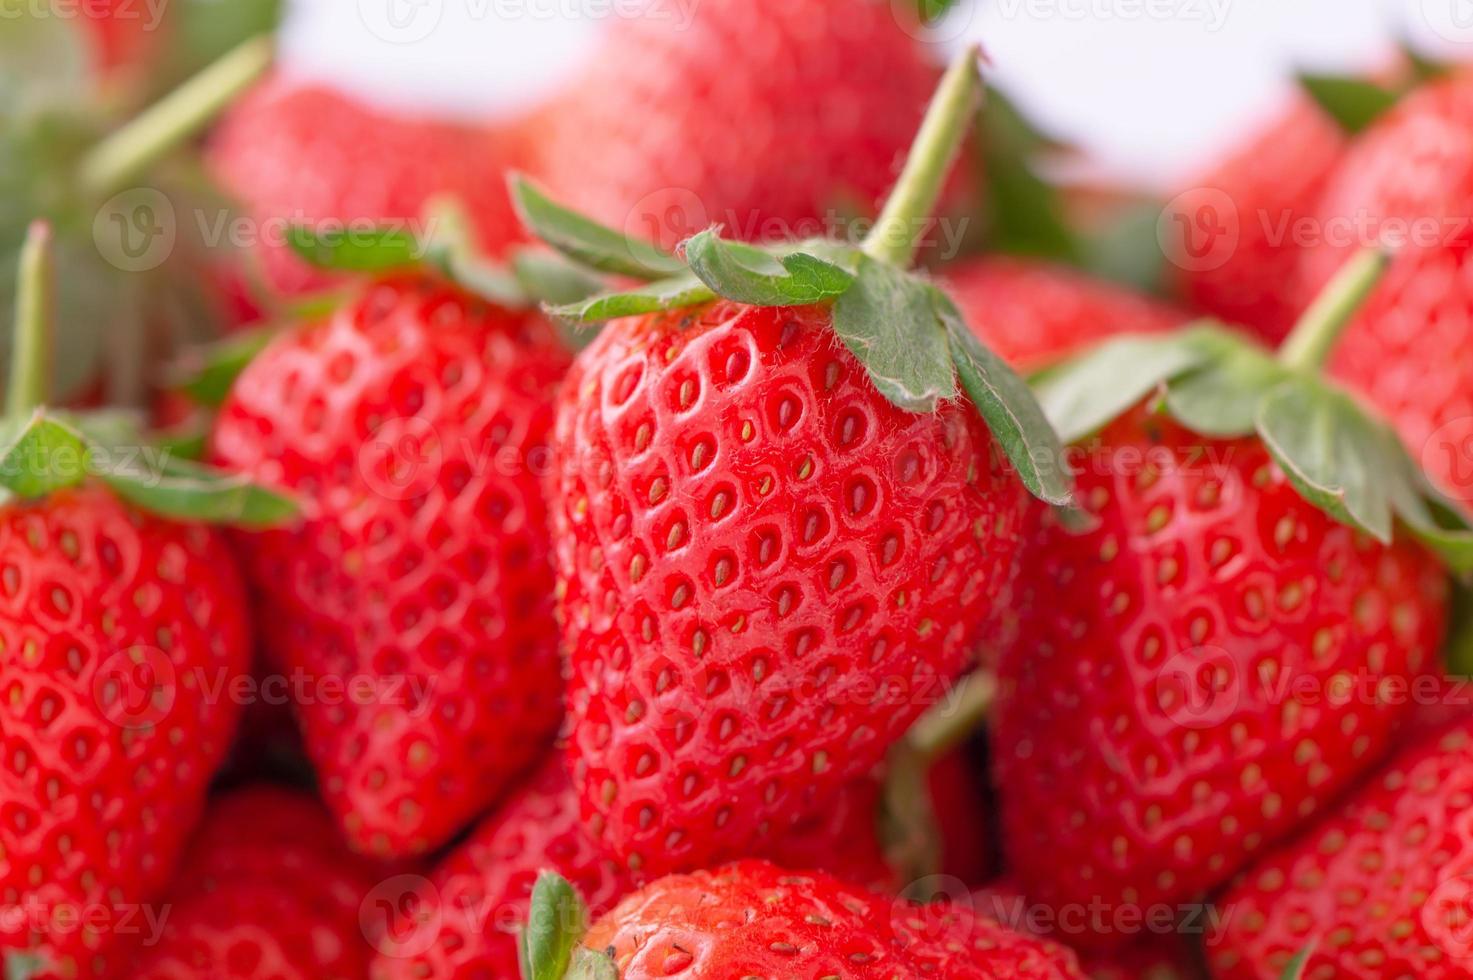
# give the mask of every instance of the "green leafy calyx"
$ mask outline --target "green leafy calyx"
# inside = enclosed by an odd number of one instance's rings
[[[1192,431],[1210,438],[1258,437],[1303,498],[1333,518],[1389,544],[1398,521],[1457,573],[1473,572],[1473,527],[1435,490],[1389,424],[1361,405],[1353,396],[1319,376],[1317,368],[1334,336],[1377,276],[1373,260],[1352,262],[1306,317],[1277,358],[1230,328],[1205,321],[1170,335],[1120,337],[1071,362],[1047,369],[1033,380],[1043,410],[1065,441],[1078,442],[1145,400]]]
[[[571,883],[555,872],[543,871],[534,885],[528,919],[519,939],[519,956],[523,980],[618,980],[617,968],[608,955],[582,947],[582,939],[587,930],[587,909]]]

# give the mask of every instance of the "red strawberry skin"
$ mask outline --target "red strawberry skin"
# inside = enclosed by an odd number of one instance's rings
[[[1306,244],[1300,223],[1314,218],[1322,193],[1346,152],[1350,140],[1336,122],[1306,96],[1301,96],[1216,162],[1197,174],[1173,201],[1163,232],[1177,289],[1184,301],[1231,324],[1247,326],[1274,346],[1288,335],[1304,305],[1292,287]]]
[[[442,862],[415,896],[416,905],[385,934],[371,972],[375,980],[416,980],[520,976],[516,936],[525,923],[534,883],[542,869],[555,870],[574,885],[594,916],[602,914],[634,886],[629,871],[602,853],[580,822],[577,796],[559,758],[552,759]],[[477,916],[477,910],[490,910],[491,916]]]
[[[94,47],[95,64],[100,72],[107,75],[144,68],[159,50],[168,24],[163,17],[155,21],[155,5],[138,0],[81,0],[77,3],[58,5],[58,11],[72,10],[79,14]]]
[[[1224,881],[1252,855],[1299,825],[1379,758],[1410,709],[1409,684],[1431,664],[1445,631],[1446,584],[1432,557],[1404,542],[1387,548],[1331,520],[1300,497],[1257,440],[1207,440],[1140,409],[1114,423],[1079,458],[1078,496],[1096,521],[1088,530],[1069,531],[1051,514],[1039,513],[1019,577],[1017,638],[1001,655],[999,697],[994,718],[995,771],[1009,864],[1030,898],[1050,907],[1098,900],[1114,911],[1179,902]],[[1382,683],[1401,684],[1402,695],[1380,696]]]
[[[672,245],[714,223],[723,223],[728,237],[751,239],[803,238],[841,231],[826,224],[828,217],[870,212],[895,179],[939,75],[919,45],[914,27],[902,23],[903,6],[880,0],[703,0],[698,4],[651,0],[641,16],[617,19],[583,71],[526,125],[536,171],[558,198],[620,229]]]
[[[1304,976],[1367,980],[1389,977],[1449,980],[1470,976],[1473,948],[1466,915],[1473,882],[1473,834],[1468,817],[1473,800],[1473,724],[1465,724],[1405,752],[1310,832],[1249,869],[1219,901],[1222,930],[1208,944],[1213,976],[1224,980],[1277,979],[1288,959],[1315,942]]]
[[[1168,304],[1052,263],[1009,257],[987,257],[956,264],[943,272],[943,285],[979,337],[998,354],[1023,371],[1037,369],[1109,337],[1125,333],[1161,333],[1177,328],[1191,319],[1191,315]]]
[[[257,593],[268,652],[280,672],[305,675],[311,686],[296,710],[327,801],[355,849],[388,855],[418,853],[439,845],[480,812],[541,754],[560,720],[560,674],[552,606],[553,577],[541,486],[555,390],[568,360],[549,325],[536,315],[505,313],[452,288],[409,277],[368,285],[325,322],[301,326],[280,336],[239,378],[213,432],[214,453],[221,464],[301,496],[307,510],[298,528],[241,536],[241,550]],[[322,682],[368,684],[372,697],[332,697]]]
[[[0,927],[0,952],[34,949],[52,965],[44,976],[90,977],[107,975],[118,937],[127,926],[144,927],[138,907],[157,899],[198,816],[211,777],[227,749],[239,712],[232,698],[222,695],[247,671],[250,646],[245,591],[223,539],[205,528],[168,523],[130,510],[101,488],[57,492],[43,503],[0,508],[0,672],[5,708],[0,730],[4,754],[0,832],[0,890],[8,906],[36,912],[7,917]],[[78,909],[102,909],[111,916],[94,929],[60,917]]]
[[[269,977],[284,980],[349,980],[366,976],[371,949],[360,922],[360,907],[383,873],[345,850],[330,818],[316,801],[295,792],[261,785],[237,791],[212,805],[167,895],[171,913],[156,944],[143,943],[130,976],[138,980],[203,980]]]
[[[1396,424],[1413,455],[1447,494],[1473,509],[1473,284],[1473,233],[1467,221],[1473,207],[1473,77],[1464,72],[1414,92],[1361,136],[1330,180],[1318,211],[1322,226],[1339,231],[1339,240],[1329,240],[1305,255],[1299,293],[1312,296],[1351,252],[1381,239],[1402,243],[1392,268],[1338,345],[1332,369],[1338,377],[1367,394]]]
[[[275,78],[258,87],[225,116],[212,138],[206,163],[217,183],[239,201],[251,227],[268,284],[288,296],[323,289],[330,280],[304,263],[283,242],[288,224],[305,224],[331,231],[350,221],[359,229],[381,222],[418,222],[433,197],[452,196],[467,210],[486,252],[494,257],[523,236],[505,188],[504,176],[516,157],[506,138],[486,130],[381,111],[334,89]]]
[[[853,888],[823,874],[789,872],[759,861],[745,861],[715,870],[666,877],[631,895],[593,926],[584,942],[591,950],[611,949],[623,980],[681,977],[685,980],[724,980],[731,977],[844,977],[850,980],[890,980],[895,977],[946,977],[961,980],[1046,980],[1083,978],[1073,954],[1057,944],[1012,932],[962,906],[921,906]]]
[[[972,663],[977,637],[1013,572],[1026,491],[1002,466],[994,441],[969,404],[948,402],[933,416],[902,412],[879,395],[819,307],[784,310],[716,303],[684,313],[613,322],[580,356],[566,382],[558,419],[554,518],[570,670],[571,760],[587,818],[613,854],[653,874],[755,853],[825,807],[845,785],[869,774],[893,741]]]

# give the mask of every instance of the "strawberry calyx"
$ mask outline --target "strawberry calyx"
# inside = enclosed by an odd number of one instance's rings
[[[1317,943],[1312,942],[1295,954],[1286,965],[1280,976],[1280,980],[1303,980],[1306,973],[1308,962],[1317,947]]]
[[[573,885],[554,871],[542,871],[534,885],[527,922],[519,937],[519,956],[523,980],[618,980],[618,970],[610,954],[588,949],[581,944],[588,927],[588,909]]]
[[[1301,90],[1349,135],[1358,135],[1397,105],[1406,96],[1422,84],[1444,76],[1449,70],[1449,66],[1428,57],[1405,42],[1401,47],[1401,54],[1408,70],[1405,77],[1393,83],[1384,84],[1366,78],[1300,71],[1297,78]]]
[[[1432,484],[1388,423],[1344,389],[1321,376],[1320,368],[1341,332],[1384,274],[1391,257],[1368,249],[1350,260],[1315,302],[1276,355],[1236,331],[1214,321],[1201,321],[1171,335],[1118,337],[1073,360],[1034,375],[1034,388],[1048,417],[1067,443],[1085,439],[1144,400],[1191,431],[1208,438],[1258,437],[1304,499],[1332,518],[1390,544],[1398,522],[1457,574],[1473,574],[1473,526]]]
[[[4,420],[0,422],[0,492],[6,500],[33,501],[95,479],[138,508],[170,518],[257,527],[273,526],[290,521],[298,511],[291,498],[255,485],[249,480],[162,453],[145,444],[141,426],[131,414],[120,412],[73,413],[46,409],[56,276],[50,225],[40,221],[32,224],[22,251],[15,322],[16,329]]]
[[[27,952],[7,951],[4,956],[4,980],[27,980],[39,976],[50,968],[49,962],[38,954]]]
[[[571,261],[592,270],[641,280],[640,285],[548,307],[548,313],[574,325],[596,324],[618,318],[696,307],[721,299],[764,307],[831,306],[833,330],[865,368],[874,387],[896,407],[927,415],[965,390],[1025,485],[1034,496],[1059,506],[1069,502],[1072,487],[1062,465],[1062,447],[1026,385],[996,354],[981,344],[949,297],[934,284],[908,270],[982,95],[978,48],[969,49],[954,63],[941,80],[901,176],[873,228],[860,245],[819,240],[757,246],[723,239],[718,228],[707,229],[684,242],[677,255],[602,225],[556,203],[520,174],[509,177],[512,198],[527,228]]]

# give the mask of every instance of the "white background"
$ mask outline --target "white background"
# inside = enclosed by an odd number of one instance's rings
[[[1050,130],[1083,146],[1101,173],[1148,187],[1167,185],[1216,152],[1250,122],[1284,98],[1294,67],[1353,70],[1385,64],[1398,37],[1414,37],[1422,47],[1473,60],[1473,0],[966,0],[942,30],[937,58],[966,40],[981,40],[995,65],[994,78]],[[294,72],[335,82],[383,103],[425,108],[469,118],[503,118],[533,104],[572,70],[610,12],[626,11],[639,0],[295,0],[285,37],[285,62]]]

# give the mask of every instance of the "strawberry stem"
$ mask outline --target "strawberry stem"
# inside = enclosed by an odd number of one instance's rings
[[[44,404],[48,397],[51,366],[52,325],[54,314],[54,261],[51,249],[52,230],[46,222],[38,221],[31,224],[21,252],[17,286],[15,320],[6,403],[7,413],[13,418],[24,418]]]
[[[923,715],[905,735],[909,746],[920,758],[924,764],[929,765],[962,742],[980,727],[995,698],[997,690],[996,678],[990,673],[979,671],[966,677],[953,689],[952,696]]]
[[[913,263],[924,230],[936,206],[946,179],[974,120],[983,90],[978,64],[981,56],[980,46],[973,45],[967,48],[953,63],[941,81],[914,142],[901,175],[873,228],[863,243],[863,251],[872,258],[906,269]]]
[[[190,139],[268,70],[274,59],[274,42],[268,34],[246,41],[209,66],[93,148],[80,165],[79,178],[83,191],[98,199],[120,191],[163,156]]]
[[[1307,310],[1279,349],[1278,360],[1290,368],[1316,373],[1321,370],[1345,329],[1384,276],[1393,258],[1390,252],[1381,249],[1367,248],[1345,263]]]

